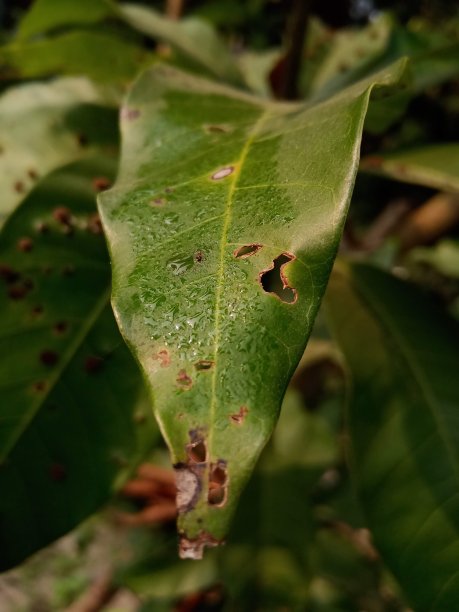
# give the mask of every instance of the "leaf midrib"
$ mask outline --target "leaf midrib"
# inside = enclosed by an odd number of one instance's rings
[[[225,261],[228,234],[231,223],[234,200],[234,197],[244,164],[250,151],[251,146],[271,112],[269,109],[264,109],[249,134],[241,151],[239,158],[235,164],[235,170],[228,190],[228,194],[223,215],[224,219],[220,243],[219,262],[216,281],[215,308],[214,310],[215,320],[215,333],[214,352],[213,356],[214,364],[211,386],[210,421],[208,444],[208,448],[209,456],[211,456],[212,441],[216,411],[217,399],[217,386],[218,356],[220,347],[221,323],[221,306],[222,292],[224,285]]]

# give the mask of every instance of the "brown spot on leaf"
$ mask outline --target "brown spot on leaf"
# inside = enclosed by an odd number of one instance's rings
[[[157,198],[154,198],[149,202],[150,206],[155,207],[161,207],[165,205],[166,203],[166,202],[165,198],[159,197],[155,197]]]
[[[64,225],[70,225],[72,221],[72,215],[70,209],[62,206],[63,207],[58,207],[53,210],[53,216],[55,220]]]
[[[217,539],[207,532],[201,531],[197,538],[189,539],[184,533],[180,533],[179,552],[180,559],[187,559],[200,560],[203,556],[204,547],[216,547],[223,543],[223,541]]]
[[[186,371],[182,369],[179,372],[176,380],[177,384],[180,388],[184,390],[188,390],[192,388],[193,382],[190,376],[187,375]]]
[[[89,374],[95,374],[99,372],[103,368],[104,360],[101,356],[91,355],[86,358],[84,365],[85,371]]]
[[[198,371],[207,371],[211,369],[214,365],[214,361],[210,360],[201,360],[195,363],[195,369]]]
[[[42,222],[38,222],[36,225],[36,231],[41,234],[45,234],[48,233],[49,229],[49,227],[46,223]]]
[[[295,289],[290,286],[284,271],[286,265],[295,259],[295,256],[289,253],[284,252],[275,259],[269,268],[261,272],[259,276],[259,281],[264,291],[268,293],[271,293],[281,301],[285,303],[292,304],[296,302],[297,298],[297,293]]]
[[[244,421],[249,411],[247,407],[245,406],[241,406],[239,410],[239,412],[232,414],[230,416],[231,421],[238,425],[242,424]]]
[[[32,312],[33,315],[36,316],[41,315],[43,312],[43,307],[40,305],[36,305],[38,306],[33,307]]]
[[[96,235],[99,235],[103,233],[103,230],[101,221],[100,216],[96,213],[95,213],[88,218],[87,226],[87,230],[92,233]]]
[[[27,295],[29,291],[29,288],[23,283],[24,284],[20,284],[12,286],[8,291],[8,296],[13,300],[19,300],[24,299]]]
[[[60,482],[65,480],[67,476],[67,472],[65,466],[59,463],[53,463],[50,467],[49,473],[52,480],[56,482]]]
[[[46,366],[51,366],[55,365],[58,361],[59,357],[58,353],[52,350],[47,349],[41,352],[39,357],[42,364]]]
[[[25,189],[24,183],[21,181],[16,181],[13,186],[14,191],[15,191],[20,194],[24,193]]]
[[[171,360],[169,352],[167,349],[161,349],[154,357],[154,359],[159,361],[160,363],[160,367],[164,368],[169,366],[171,362]]]
[[[33,391],[38,392],[40,393],[45,391],[47,387],[47,385],[46,381],[36,381],[32,386]]]
[[[126,106],[123,106],[120,111],[120,116],[121,120],[125,120],[130,121],[137,119],[140,115],[140,111],[138,109],[130,108]]]
[[[228,125],[222,124],[207,124],[203,126],[205,131],[210,134],[215,133],[227,133],[231,131]]]
[[[235,250],[233,254],[235,258],[246,258],[251,256],[257,253],[263,246],[260,244],[252,243],[254,244],[244,245]]]
[[[101,177],[103,176],[99,177],[95,177],[92,182],[92,186],[94,190],[94,191],[99,192],[103,191],[107,189],[111,186],[111,181],[106,177]]]
[[[204,259],[204,253],[200,250],[199,250],[195,252],[194,257],[194,261],[197,263],[201,263]]]
[[[76,135],[76,139],[78,146],[82,147],[86,147],[89,143],[87,135],[83,133],[77,133]]]
[[[68,329],[68,323],[64,321],[59,321],[54,325],[53,330],[56,335],[61,335],[65,333]]]
[[[19,251],[26,252],[30,252],[33,248],[33,242],[31,238],[27,237],[22,237],[17,243],[17,247]]]
[[[0,264],[0,277],[6,284],[10,284],[16,282],[20,278],[20,274],[10,266],[6,264]]]
[[[30,179],[36,181],[39,177],[38,173],[35,169],[31,168],[27,171],[27,173]]]

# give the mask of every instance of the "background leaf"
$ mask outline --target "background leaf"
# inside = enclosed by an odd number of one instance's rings
[[[203,545],[224,537],[240,492],[274,426],[286,385],[303,352],[339,241],[357,165],[362,127],[372,85],[390,83],[404,67],[401,63],[371,81],[361,83],[322,106],[275,105],[166,67],[157,67],[142,74],[126,100],[122,115],[123,149],[119,176],[113,188],[100,196],[100,207],[112,252],[114,279],[113,301],[121,330],[143,367],[154,394],[155,411],[177,467],[182,555],[200,556]],[[260,278],[274,268],[279,257],[283,265],[281,277],[279,267],[261,283]],[[222,497],[216,504],[208,492],[216,487]]]
[[[349,427],[351,438],[351,465],[361,502],[378,548],[416,610],[453,610],[459,597],[459,493],[458,413],[459,395],[456,372],[459,359],[459,333],[457,325],[436,303],[432,303],[423,292],[374,268],[360,265],[333,274],[327,295],[327,306],[337,340],[341,346],[350,369],[352,384],[349,402]],[[365,338],[365,352],[361,338]]]
[[[0,348],[1,355],[0,390],[1,415],[0,420],[0,487],[9,493],[0,498],[0,569],[6,569],[70,529],[99,507],[111,494],[116,483],[136,464],[155,436],[139,372],[118,332],[109,303],[110,269],[104,240],[95,207],[95,189],[113,173],[113,163],[93,160],[55,173],[34,189],[5,225],[0,236],[1,311]]]
[[[22,85],[9,89],[0,98],[0,186],[2,193],[0,205],[0,225],[41,176],[60,166],[99,150],[110,150],[117,142],[117,112],[109,107],[114,103],[111,94],[103,91],[84,78],[63,78],[45,83],[35,83]]]

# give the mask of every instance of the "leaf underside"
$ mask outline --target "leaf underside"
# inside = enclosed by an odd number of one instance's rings
[[[142,366],[152,391],[156,415],[176,466],[182,557],[199,558],[205,545],[217,545],[225,535],[240,492],[274,426],[286,385],[303,351],[326,284],[339,241],[357,166],[362,126],[372,85],[399,77],[401,65],[357,85],[340,96],[315,107],[269,103],[161,65],[142,74],[128,96],[122,114],[122,159],[115,187],[100,195],[99,204],[111,251],[113,266],[113,303],[120,328]]]
[[[351,445],[351,466],[361,502],[378,548],[417,611],[441,611],[456,609],[459,598],[459,421],[459,385],[457,381],[457,365],[459,361],[459,332],[457,324],[421,291],[379,270],[361,264],[332,275],[326,301],[330,319],[350,369],[352,380],[348,417]],[[365,351],[362,350],[361,337],[365,337]]]
[[[0,496],[0,570],[7,569],[76,525],[106,501],[121,476],[138,461],[143,439],[153,435],[140,373],[117,329],[110,306],[110,269],[104,238],[96,210],[95,191],[113,173],[113,163],[92,160],[63,169],[48,177],[33,190],[4,226],[0,238],[0,306],[2,314],[0,329],[0,490],[8,493]]]

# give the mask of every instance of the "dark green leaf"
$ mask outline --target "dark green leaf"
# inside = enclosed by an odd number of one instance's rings
[[[457,326],[440,307],[419,290],[376,269],[360,265],[332,274],[327,304],[334,330],[349,365],[352,381],[349,408],[349,425],[351,437],[351,464],[361,501],[378,547],[390,569],[396,576],[417,612],[454,610],[459,599],[459,391],[457,373],[459,358],[459,332]]]
[[[398,64],[369,82],[362,82],[325,104],[314,107],[270,103],[160,65],[144,73],[129,94],[122,112],[123,151],[120,172],[115,186],[101,196],[100,207],[112,252],[114,277],[114,304],[121,330],[142,365],[154,395],[156,414],[177,467],[182,555],[199,557],[204,544],[213,544],[225,536],[240,493],[275,424],[286,385],[304,349],[338,245],[357,167],[362,127],[372,86],[386,84],[398,77],[404,65]],[[209,491],[216,488],[220,495],[218,503]]]
[[[7,568],[64,533],[97,509],[111,494],[114,486],[139,459],[154,434],[139,372],[118,332],[109,304],[110,271],[104,239],[95,208],[95,190],[105,185],[113,170],[113,164],[93,160],[88,163],[54,173],[33,190],[4,226],[0,239],[0,297],[2,317],[0,332],[1,373],[0,379],[0,488],[4,493],[0,498],[0,569]]]

